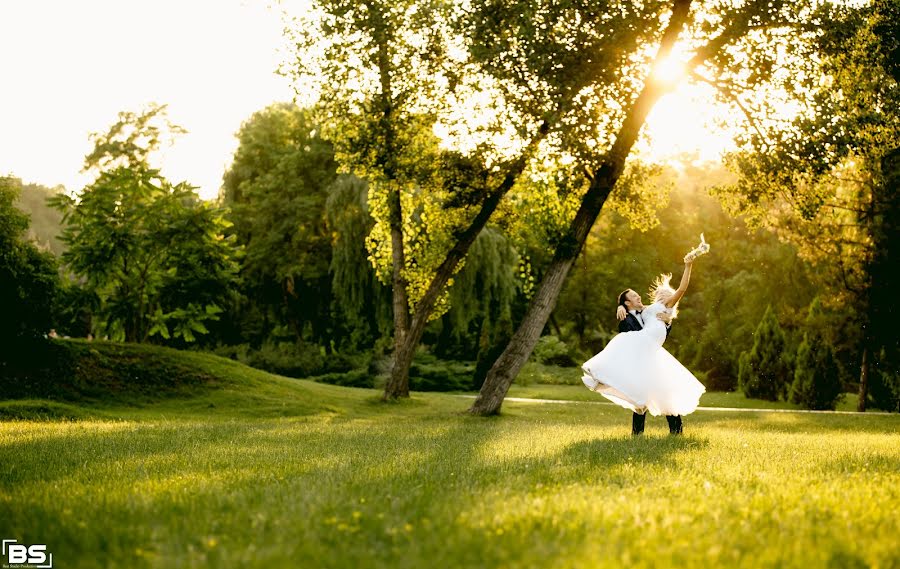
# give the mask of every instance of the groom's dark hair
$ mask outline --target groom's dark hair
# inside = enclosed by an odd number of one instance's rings
[[[620,293],[619,297],[618,298],[618,304],[625,307],[625,303],[627,299],[627,293],[632,291],[633,290],[629,288]]]

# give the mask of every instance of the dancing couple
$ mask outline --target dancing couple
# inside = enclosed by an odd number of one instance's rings
[[[621,406],[632,410],[632,435],[643,434],[647,411],[654,416],[665,415],[672,435],[681,435],[683,428],[682,416],[694,411],[705,388],[688,370],[663,347],[673,319],[677,316],[677,305],[687,291],[694,259],[710,250],[701,233],[701,244],[684,257],[685,270],[677,290],[670,285],[671,274],[660,275],[654,282],[649,295],[655,300],[649,307],[643,306],[641,295],[630,288],[619,294],[617,312],[620,333],[613,337],[603,350],[582,365],[584,373],[582,380],[587,387]]]

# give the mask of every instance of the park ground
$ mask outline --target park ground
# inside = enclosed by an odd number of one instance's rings
[[[91,391],[83,384],[70,389],[68,400],[21,399],[0,401],[0,533],[4,539],[46,544],[58,567],[728,567],[900,567],[900,416],[703,410],[686,417],[684,437],[669,437],[663,418],[650,418],[644,438],[629,436],[630,413],[574,386],[515,385],[509,396],[584,400],[567,405],[508,401],[499,417],[475,418],[464,413],[471,400],[457,394],[417,393],[400,403],[382,404],[375,390],[340,387],[272,375],[214,356],[159,350],[159,359],[171,370],[195,369],[202,380],[185,385],[115,387],[115,397],[75,397]],[[703,406],[763,407],[735,394],[707,394]]]

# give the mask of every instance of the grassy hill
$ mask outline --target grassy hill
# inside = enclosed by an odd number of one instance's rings
[[[294,416],[325,412],[347,412],[376,401],[375,391],[348,389],[273,375],[228,359],[205,353],[184,351],[158,346],[77,340],[60,340],[51,343],[44,352],[30,359],[26,373],[0,375],[0,391],[8,399],[0,402],[0,419],[57,418],[137,418],[158,413],[183,416],[206,415],[213,409],[220,415],[263,417]]]
[[[65,341],[72,356],[42,359],[43,369],[59,372],[53,380],[28,380],[41,397],[0,402],[0,535],[26,543],[44,543],[59,567],[592,567],[651,566],[894,567],[900,555],[900,418],[896,416],[825,415],[708,411],[687,416],[684,437],[668,437],[662,418],[650,418],[644,438],[629,437],[630,413],[614,406],[574,403],[567,405],[506,402],[502,416],[486,419],[464,415],[469,402],[451,394],[419,393],[399,404],[381,404],[374,390],[346,388],[273,376],[218,357],[147,347]]]

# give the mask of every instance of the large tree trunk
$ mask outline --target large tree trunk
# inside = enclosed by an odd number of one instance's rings
[[[857,407],[857,411],[865,413],[868,394],[868,360],[867,362],[868,347],[864,347],[860,371],[860,377],[859,398]]]
[[[396,167],[396,151],[394,121],[394,104],[392,88],[392,73],[388,33],[382,21],[379,27],[380,33],[375,33],[375,39],[378,44],[378,62],[381,90],[381,109],[380,128],[384,136],[384,141],[379,160],[383,168],[388,194],[388,217],[391,238],[392,276],[392,302],[395,345],[402,346],[408,337],[409,320],[408,283],[404,275],[405,265],[405,249],[403,239],[403,215],[401,203],[401,188]],[[383,399],[391,399],[409,396],[408,380],[395,375],[393,371],[385,386]],[[398,358],[402,359],[403,354],[395,350],[393,368],[397,367]],[[374,17],[381,19],[382,14],[376,13]]]
[[[401,397],[409,397],[408,371],[413,352],[405,353],[403,348],[406,344],[409,333],[409,304],[407,290],[407,282],[404,276],[405,262],[402,227],[402,215],[399,188],[392,188],[389,198],[389,216],[392,244],[392,299],[394,330],[394,340],[395,348],[391,370],[391,374],[385,386],[383,399],[395,399]]]
[[[612,189],[624,170],[625,161],[651,109],[665,91],[665,86],[653,80],[652,70],[641,92],[632,104],[620,129],[610,153],[595,173],[578,211],[565,236],[561,241],[522,322],[506,349],[491,369],[479,394],[469,412],[478,415],[489,415],[498,413],[509,387],[529,357],[554,307],[568,273]],[[688,18],[691,0],[675,0],[672,15],[663,36],[655,61],[660,62],[669,54]]]

